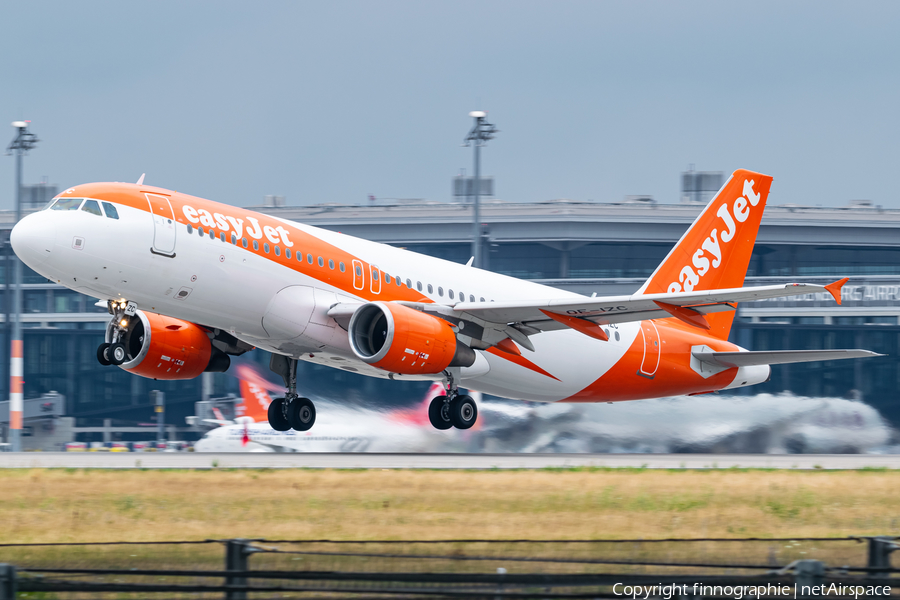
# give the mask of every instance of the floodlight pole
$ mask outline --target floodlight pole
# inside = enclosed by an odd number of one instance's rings
[[[13,309],[11,314],[13,322],[10,344],[9,420],[10,441],[12,452],[21,452],[21,434],[23,419],[23,377],[24,373],[23,354],[23,340],[21,324],[21,308],[22,304],[21,287],[22,268],[20,259],[15,256],[13,266]],[[16,136],[7,148],[7,154],[15,153],[16,159],[16,214],[14,226],[20,221],[22,208],[22,170],[23,156],[37,144],[38,140],[36,136],[28,131],[28,121],[16,121],[11,124],[17,131]]]
[[[480,210],[480,147],[486,144],[488,140],[493,139],[498,131],[494,125],[486,122],[486,111],[473,111],[468,114],[475,119],[475,124],[465,139],[465,146],[474,145],[473,208],[473,230],[472,247],[473,267],[482,268],[482,260]]]

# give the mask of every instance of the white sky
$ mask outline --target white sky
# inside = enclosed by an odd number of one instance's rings
[[[450,179],[462,166],[471,172],[471,149],[459,147],[471,124],[468,111],[483,108],[502,133],[484,150],[483,173],[495,175],[498,197],[509,201],[576,200],[620,201],[627,194],[651,194],[660,202],[678,202],[680,172],[693,162],[698,170],[756,169],[775,176],[770,203],[841,205],[856,197],[900,209],[893,183],[900,135],[900,2],[491,2],[270,2],[111,2],[15,0],[0,6],[3,48],[0,54],[0,124],[29,118],[42,143],[26,160],[25,179],[30,183],[44,176],[64,187],[91,181],[135,181],[145,171],[148,183],[234,204],[259,204],[264,194],[282,194],[293,204],[365,202],[367,196],[450,200]],[[14,160],[0,159],[0,208],[11,207]],[[15,132],[5,124],[0,144],[7,144]]]

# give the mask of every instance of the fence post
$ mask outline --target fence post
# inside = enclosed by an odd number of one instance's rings
[[[824,585],[825,563],[815,560],[797,560],[795,566],[795,583],[798,597],[807,597],[821,595],[812,593],[804,594],[803,591],[804,586],[811,589],[815,586]]]
[[[893,537],[881,536],[878,537],[872,537],[868,539],[868,554],[867,567],[874,570],[867,572],[867,578],[875,578],[886,577],[891,568],[891,553],[899,548],[895,542]]]
[[[249,570],[248,563],[248,557],[253,552],[246,539],[235,539],[226,541],[226,546],[225,567],[226,571],[240,572]],[[247,578],[242,576],[237,576],[226,575],[225,582],[225,586],[247,586]],[[240,590],[227,590],[224,596],[225,600],[247,600],[247,595],[246,591]]]
[[[0,564],[0,600],[15,600],[17,593],[16,570],[15,565],[5,564]]]

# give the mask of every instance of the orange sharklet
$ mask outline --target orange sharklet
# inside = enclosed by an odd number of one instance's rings
[[[824,286],[827,291],[833,296],[838,305],[842,305],[842,298],[841,291],[843,286],[850,280],[846,277],[841,279],[830,284]]]

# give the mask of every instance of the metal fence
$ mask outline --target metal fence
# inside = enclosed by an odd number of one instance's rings
[[[216,598],[237,599],[329,597],[380,598],[612,598],[630,600],[639,589],[639,597],[671,599],[765,597],[769,598],[890,596],[900,579],[889,558],[898,545],[893,537],[845,538],[596,540],[509,540],[365,541],[241,539],[159,542],[0,544],[0,600],[17,597],[64,598]]]

